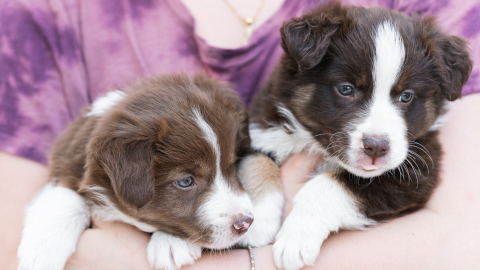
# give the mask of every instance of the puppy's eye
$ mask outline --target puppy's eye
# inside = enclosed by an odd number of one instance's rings
[[[352,96],[354,92],[354,90],[352,86],[347,84],[342,84],[344,85],[337,85],[336,88],[339,93],[344,96]]]
[[[194,183],[193,179],[191,178],[193,177],[188,177],[181,180],[177,181],[176,180],[176,184],[180,187],[183,188],[187,188],[193,185]]]
[[[407,103],[411,101],[413,97],[413,94],[410,92],[404,92],[400,95],[399,100],[399,101],[403,103]]]

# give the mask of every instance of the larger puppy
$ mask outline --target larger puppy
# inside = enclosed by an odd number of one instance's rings
[[[57,141],[51,155],[51,183],[38,195],[27,212],[21,243],[18,251],[19,269],[61,270],[69,256],[74,252],[79,235],[88,226],[91,214],[108,221],[121,221],[153,234],[147,250],[149,260],[153,267],[164,269],[176,269],[185,264],[190,264],[201,255],[201,247],[216,249],[227,248],[239,241],[252,223],[252,203],[237,179],[235,165],[238,157],[243,156],[250,147],[248,132],[248,117],[238,96],[224,85],[200,74],[193,81],[184,75],[164,76],[144,80],[122,91],[114,91],[99,99],[79,117]],[[59,182],[68,188],[56,186]]]
[[[312,265],[320,250],[322,243],[330,233],[343,229],[361,229],[369,225],[413,212],[424,206],[438,182],[441,149],[437,139],[437,130],[444,118],[446,100],[452,101],[460,97],[462,88],[469,76],[472,66],[464,40],[442,33],[431,18],[409,17],[386,9],[345,6],[333,2],[302,17],[290,20],[281,28],[282,42],[285,53],[266,86],[255,99],[252,108],[250,132],[253,149],[271,155],[279,165],[290,155],[306,149],[315,155],[325,155],[325,165],[296,195],[292,211],[277,235],[273,250],[276,265],[280,268],[298,269],[306,265]]]

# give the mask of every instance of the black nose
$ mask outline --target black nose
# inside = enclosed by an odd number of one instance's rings
[[[241,216],[237,217],[237,220],[233,222],[233,227],[238,233],[242,234],[246,232],[252,223],[253,221],[253,216],[247,216],[239,215]]]
[[[384,156],[388,153],[389,147],[389,141],[385,139],[376,137],[368,137],[363,139],[364,149],[364,153],[368,156],[372,158],[374,160],[375,158]]]

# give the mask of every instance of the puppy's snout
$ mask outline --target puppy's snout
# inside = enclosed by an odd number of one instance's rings
[[[375,158],[384,156],[388,153],[389,149],[389,142],[387,139],[380,137],[375,137],[371,136],[373,137],[363,137],[364,152],[367,156],[371,157],[374,161]]]
[[[232,225],[235,231],[241,234],[245,233],[248,229],[252,223],[254,219],[253,215],[249,215],[245,216],[243,215],[239,215],[233,223]]]

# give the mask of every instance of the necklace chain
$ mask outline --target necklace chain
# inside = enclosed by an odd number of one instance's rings
[[[243,45],[247,45],[250,38],[253,32],[253,24],[256,20],[263,7],[265,0],[262,0],[253,17],[242,17],[228,0],[223,0],[231,10],[246,26],[245,32],[243,40]]]

